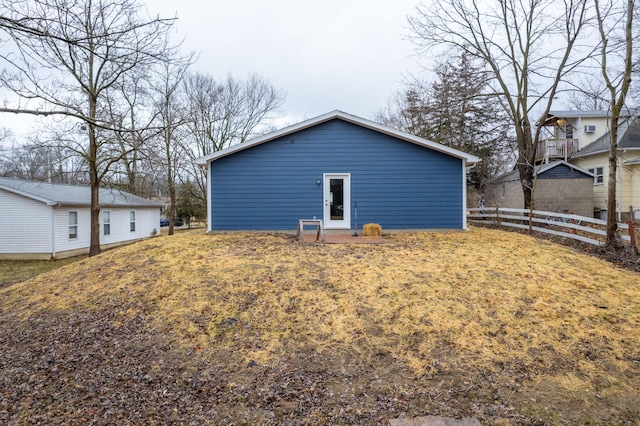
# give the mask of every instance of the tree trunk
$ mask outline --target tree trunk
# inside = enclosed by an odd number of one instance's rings
[[[91,191],[90,226],[90,241],[89,256],[93,256],[99,254],[101,250],[100,245],[100,224],[99,220],[100,216],[99,191],[100,184],[99,179],[99,174],[97,162],[97,151],[96,130],[94,124],[89,124],[89,161],[90,187]]]
[[[176,209],[176,194],[175,185],[173,182],[173,178],[168,178],[168,189],[170,198],[169,215],[170,220],[169,221],[169,227],[168,234],[173,236],[174,232]]]
[[[618,197],[617,190],[617,148],[618,124],[620,111],[616,111],[615,105],[612,111],[610,135],[611,143],[609,154],[609,171],[608,180],[607,207],[606,242],[606,247],[618,250],[622,245],[617,230],[617,201]]]
[[[533,177],[533,167],[528,164],[518,164],[518,170],[522,188],[523,192],[524,204],[524,209],[528,209],[532,208],[532,199]]]
[[[173,157],[171,154],[171,144],[173,136],[172,129],[170,128],[171,124],[171,120],[167,119],[165,125],[168,127],[164,129],[164,136],[165,150],[167,165],[166,163],[167,171],[167,183],[170,200],[169,213],[169,226],[168,235],[173,235],[174,231],[176,211],[176,190],[174,178]],[[171,116],[168,112],[168,105],[165,105],[166,117]]]
[[[632,79],[633,63],[633,20],[635,12],[635,0],[627,0],[626,8],[624,12],[626,16],[624,42],[624,72],[618,88],[615,81],[610,78],[607,66],[608,44],[610,35],[605,28],[604,21],[608,16],[602,16],[598,0],[595,0],[595,6],[602,45],[601,50],[601,69],[604,80],[611,96],[612,105],[611,109],[610,132],[609,169],[607,203],[608,214],[607,218],[605,246],[610,249],[618,250],[622,248],[623,244],[617,231],[618,201],[617,181],[618,177],[618,146],[617,141],[619,120]]]
[[[531,129],[527,119],[520,119],[521,123],[516,130],[518,142],[518,150],[519,152],[517,166],[523,193],[524,204],[523,209],[533,209],[533,195],[534,175],[535,153],[536,147],[531,133]]]

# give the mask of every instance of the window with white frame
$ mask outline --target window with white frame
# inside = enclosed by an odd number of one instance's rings
[[[108,236],[106,235],[110,235],[110,211],[103,211],[103,235]]]
[[[70,211],[68,213],[69,235],[69,239],[77,239],[78,237],[78,215],[76,211]]]
[[[136,218],[135,211],[130,211],[130,230],[131,232],[135,232],[136,228],[136,222],[135,224]]]
[[[604,176],[603,167],[597,167],[593,168],[589,168],[588,171],[593,174],[594,174],[594,185],[602,185],[604,182]]]

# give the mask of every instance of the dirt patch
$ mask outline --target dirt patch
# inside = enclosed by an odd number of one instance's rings
[[[326,233],[324,243],[329,244],[382,244],[389,240],[381,236],[377,237],[365,236],[361,234],[356,235],[353,233]],[[317,236],[315,232],[310,233],[306,231],[299,240],[302,242],[311,243],[322,243],[316,239]]]

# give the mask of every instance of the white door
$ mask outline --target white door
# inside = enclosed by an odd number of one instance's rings
[[[324,227],[327,229],[350,229],[351,220],[350,219],[350,174],[324,174],[324,188],[323,192],[324,200]]]

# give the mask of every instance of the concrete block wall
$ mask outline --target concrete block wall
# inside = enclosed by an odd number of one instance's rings
[[[523,208],[524,204],[524,200],[521,185],[519,181],[509,181],[494,184],[488,188],[485,194],[485,206],[497,206],[507,208]],[[477,199],[476,204],[472,206],[477,207]]]
[[[593,218],[594,209],[593,198],[593,181],[589,179],[538,179],[536,183],[534,198],[534,208],[538,210],[556,212],[572,211],[576,214]],[[509,181],[494,184],[487,189],[484,197],[486,206],[496,206],[507,208],[523,208],[524,200],[520,181]],[[469,207],[477,207],[477,200],[470,200]]]
[[[593,199],[593,182],[589,179],[546,179],[544,180],[538,180],[536,185],[534,206],[538,210],[549,211],[562,213],[563,211],[573,212],[578,215],[593,217],[594,210]]]

